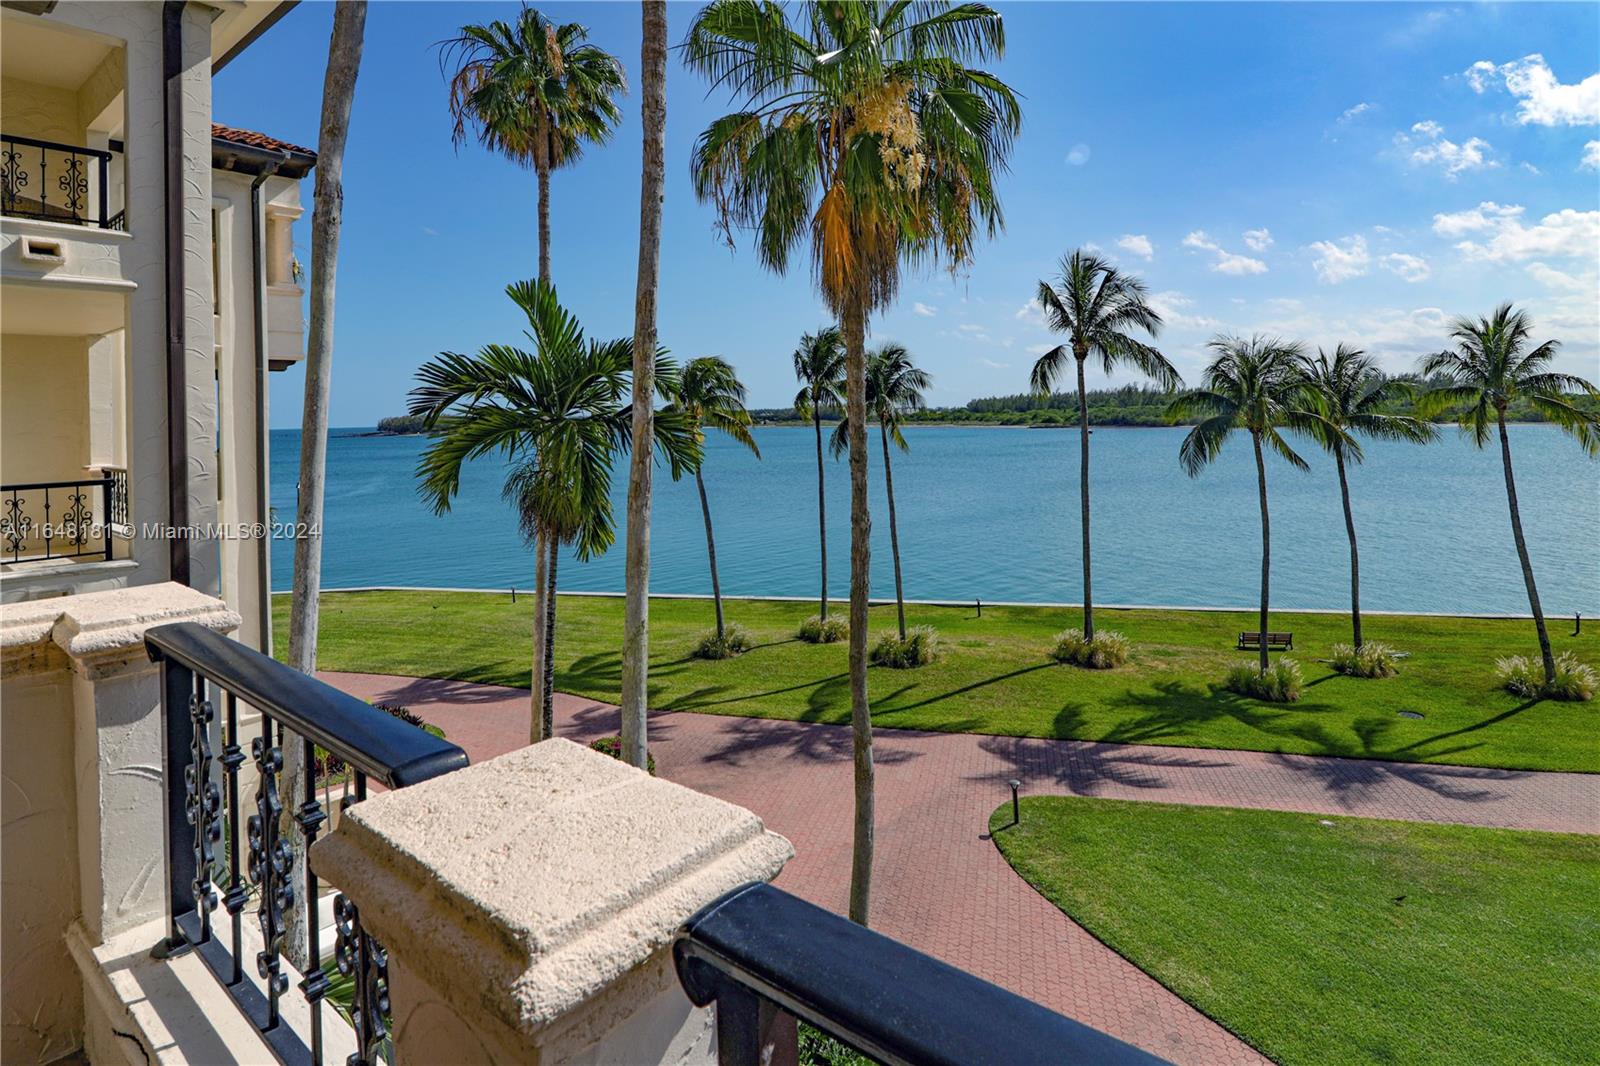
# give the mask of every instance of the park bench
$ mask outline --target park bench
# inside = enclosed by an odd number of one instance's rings
[[[1269,632],[1265,634],[1267,651],[1285,651],[1292,650],[1292,633],[1284,632]],[[1240,632],[1236,650],[1260,651],[1262,644],[1262,634],[1258,632]]]

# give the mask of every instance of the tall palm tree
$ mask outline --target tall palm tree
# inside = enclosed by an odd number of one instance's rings
[[[980,234],[995,232],[1002,219],[993,177],[1004,167],[1021,118],[1017,98],[1004,81],[974,66],[1002,56],[1005,33],[1000,15],[982,3],[824,0],[791,7],[762,0],[714,0],[697,14],[682,49],[687,64],[736,96],[738,111],[714,120],[700,137],[690,162],[697,195],[713,203],[730,238],[735,227],[755,230],[760,261],[781,274],[796,250],[809,244],[820,293],[840,324],[845,349],[851,490],[850,699],[855,752],[856,812],[849,916],[864,924],[868,919],[873,835],[873,778],[866,647],[870,585],[870,519],[867,480],[865,353],[868,316],[889,305],[897,294],[901,262],[967,264]]]
[[[683,367],[669,410],[680,412],[685,424],[703,446],[705,428],[721,430],[760,458],[759,449],[750,431],[753,419],[744,405],[746,392],[733,367],[720,357],[704,356],[690,361]],[[693,469],[704,521],[715,613],[716,635],[719,642],[725,638],[725,623],[717,565],[712,519],[702,473],[702,464],[696,464]]]
[[[410,393],[409,414],[420,417],[433,436],[418,461],[419,492],[439,514],[447,512],[459,491],[463,467],[473,459],[497,452],[514,462],[503,492],[516,508],[524,533],[547,547],[574,542],[581,559],[603,552],[615,540],[610,489],[612,461],[632,440],[632,406],[629,400],[633,362],[631,340],[588,341],[579,322],[561,306],[555,288],[538,279],[509,285],[507,295],[526,316],[532,352],[502,344],[488,344],[472,355],[444,351],[417,370],[418,385]],[[532,742],[553,736],[552,707],[556,566],[553,551],[544,582],[535,588],[535,613],[547,621],[533,679]],[[700,446],[679,416],[662,412],[657,440],[675,470],[698,462]],[[676,369],[663,353],[656,353],[656,380],[664,388],[676,387]]]
[[[1415,398],[1414,383],[1384,374],[1373,359],[1360,350],[1340,343],[1331,354],[1320,350],[1315,358],[1305,358],[1301,368],[1307,384],[1307,399],[1324,421],[1314,424],[1313,436],[1335,459],[1350,555],[1351,613],[1354,646],[1359,649],[1362,645],[1358,546],[1347,478],[1347,464],[1358,465],[1365,459],[1358,437],[1424,443],[1437,438],[1433,426],[1423,419],[1390,411],[1396,403]]]
[[[366,0],[341,0],[335,5],[322,97],[311,238],[311,293],[299,466],[300,481],[296,507],[297,526],[308,534],[296,538],[290,612],[289,663],[306,674],[316,673],[320,611],[321,551],[333,347],[336,275],[342,223],[342,168],[364,43]],[[307,906],[291,907],[286,931],[288,956],[303,970],[310,962],[308,921],[315,920]],[[282,787],[286,796],[301,796],[314,769],[305,759],[304,745],[285,745]],[[306,856],[303,834],[288,832],[293,854],[293,878],[304,878]]]
[[[1492,426],[1497,429],[1513,535],[1537,632],[1546,685],[1554,683],[1555,662],[1523,532],[1505,418],[1508,407],[1518,398],[1526,398],[1535,412],[1574,437],[1588,455],[1600,454],[1600,418],[1571,404],[1568,393],[1600,394],[1590,381],[1548,369],[1559,348],[1559,341],[1548,340],[1529,349],[1533,325],[1526,312],[1517,310],[1509,302],[1499,305],[1490,317],[1458,317],[1449,331],[1455,347],[1423,358],[1420,372],[1426,377],[1442,376],[1444,383],[1424,395],[1424,413],[1438,414],[1448,409],[1461,408],[1456,421],[1479,449],[1487,444]]]
[[[1192,478],[1217,457],[1230,434],[1240,428],[1251,436],[1257,472],[1262,544],[1259,621],[1260,640],[1259,671],[1264,676],[1269,667],[1266,635],[1269,630],[1270,528],[1264,448],[1270,448],[1297,469],[1308,470],[1306,462],[1281,435],[1280,428],[1305,429],[1321,420],[1306,411],[1305,380],[1302,371],[1302,347],[1297,343],[1253,336],[1248,339],[1221,335],[1207,344],[1215,357],[1204,371],[1200,387],[1181,394],[1167,407],[1170,420],[1200,418],[1180,446],[1180,463]]]
[[[1037,297],[1052,330],[1067,334],[1070,340],[1046,353],[1036,362],[1031,375],[1032,389],[1041,396],[1049,397],[1065,369],[1069,355],[1075,362],[1080,429],[1080,487],[1084,634],[1089,640],[1094,638],[1090,521],[1090,434],[1084,366],[1091,354],[1098,356],[1102,368],[1108,376],[1120,365],[1132,367],[1170,392],[1182,385],[1180,374],[1158,350],[1129,334],[1136,330],[1156,338],[1163,322],[1158,312],[1150,306],[1145,283],[1092,253],[1079,248],[1062,259],[1056,285],[1040,280]]]
[[[813,333],[804,334],[792,356],[795,375],[801,386],[793,405],[798,415],[813,422],[816,444],[821,586],[819,616],[825,621],[828,615],[827,539],[826,532],[825,475],[821,422],[825,412],[838,411],[844,406],[844,390],[845,352],[838,327],[826,326]]]
[[[879,424],[883,456],[896,596],[899,638],[904,642],[907,634],[896,512],[889,444],[891,440],[903,451],[909,450],[901,429],[902,415],[924,407],[924,391],[932,386],[932,378],[927,372],[915,366],[906,348],[898,343],[890,342],[881,345],[868,356],[866,371],[867,406],[871,415]],[[836,456],[846,449],[848,440],[848,419],[843,419],[836,427],[830,442],[831,449]]]
[[[647,717],[648,629],[653,433],[652,351],[656,348],[661,229],[664,192],[666,40],[666,0],[645,0],[641,5],[642,130],[640,218],[634,315],[633,438],[627,494],[627,529],[621,699],[621,759],[642,770],[648,767]]]
[[[550,282],[550,173],[579,160],[585,143],[604,144],[621,117],[615,98],[627,88],[620,60],[587,42],[588,28],[576,23],[556,24],[535,9],[524,6],[513,23],[500,20],[463,26],[455,37],[439,43],[441,68],[454,67],[449,79],[449,107],[454,122],[453,141],[458,147],[474,129],[482,145],[536,171],[538,186],[538,266],[540,279]]]

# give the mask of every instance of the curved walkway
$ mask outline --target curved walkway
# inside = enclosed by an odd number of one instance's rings
[[[874,928],[1036,1001],[1179,1062],[1205,1064],[1261,1062],[1258,1054],[1087,933],[1018,878],[988,839],[987,820],[1017,779],[1025,793],[1056,793],[1576,832],[1600,833],[1600,777],[1219,750],[1174,748],[883,729],[876,734],[877,836],[872,911]],[[794,843],[797,854],[776,882],[793,893],[840,912],[846,910],[853,815],[851,734],[844,726],[669,712],[651,715],[651,746],[662,776],[751,809]],[[327,672],[322,678],[363,699],[401,703],[440,727],[476,761],[523,746],[529,733],[527,690],[441,680]],[[557,701],[557,733],[582,742],[618,731],[616,707],[564,694]]]

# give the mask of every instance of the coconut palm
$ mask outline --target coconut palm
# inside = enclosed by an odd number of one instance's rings
[[[1360,350],[1340,343],[1331,354],[1319,349],[1317,357],[1303,359],[1302,371],[1307,383],[1306,399],[1323,420],[1313,424],[1312,436],[1334,457],[1350,553],[1351,617],[1354,645],[1358,650],[1362,644],[1358,545],[1348,485],[1347,465],[1359,465],[1365,459],[1358,437],[1424,443],[1437,438],[1433,426],[1424,419],[1391,412],[1396,403],[1415,398],[1416,388],[1412,382],[1384,374],[1373,359]]]
[[[803,335],[792,356],[795,376],[802,383],[793,405],[798,415],[813,422],[816,442],[821,587],[820,598],[820,617],[825,621],[828,615],[828,593],[826,535],[825,476],[821,422],[825,412],[838,412],[844,405],[843,388],[844,384],[845,354],[838,327],[828,326]]]
[[[1514,401],[1525,397],[1535,412],[1575,438],[1588,455],[1600,454],[1600,418],[1571,404],[1569,393],[1600,394],[1590,382],[1572,375],[1548,370],[1560,342],[1550,339],[1531,348],[1532,323],[1525,311],[1514,310],[1510,303],[1503,303],[1488,318],[1457,317],[1449,332],[1455,347],[1423,358],[1420,372],[1425,376],[1442,378],[1443,383],[1424,395],[1424,413],[1438,414],[1448,409],[1458,409],[1457,422],[1478,448],[1487,445],[1492,427],[1498,434],[1513,536],[1538,636],[1546,686],[1554,682],[1555,662],[1524,536],[1514,477],[1510,442],[1506,427],[1506,410]]]
[[[684,424],[703,446],[705,428],[719,429],[760,458],[759,449],[750,431],[752,420],[744,405],[746,390],[737,377],[733,367],[720,357],[704,356],[690,361],[683,367],[669,410],[681,412]],[[715,614],[716,635],[719,642],[725,638],[725,623],[717,566],[712,519],[702,473],[702,464],[695,464],[693,472],[704,519]]]
[[[1068,335],[1069,340],[1041,356],[1032,370],[1031,385],[1035,393],[1047,398],[1066,369],[1069,356],[1075,362],[1080,430],[1080,480],[1083,628],[1087,641],[1095,637],[1091,573],[1090,498],[1090,435],[1084,365],[1091,355],[1098,356],[1101,367],[1108,376],[1119,366],[1131,367],[1169,391],[1182,385],[1181,376],[1158,350],[1130,335],[1138,331],[1156,337],[1163,323],[1160,315],[1149,303],[1147,289],[1138,277],[1124,273],[1099,256],[1079,248],[1062,259],[1056,285],[1040,280],[1037,297],[1051,329]]]
[[[488,344],[472,355],[444,351],[417,370],[418,386],[410,392],[409,414],[420,417],[433,436],[418,461],[419,492],[439,514],[447,512],[460,489],[462,471],[468,460],[498,452],[515,463],[503,488],[536,552],[548,555],[544,581],[535,588],[535,614],[544,618],[543,645],[536,657],[531,741],[553,736],[552,709],[557,548],[563,544],[575,544],[580,560],[606,551],[615,538],[610,494],[612,462],[632,441],[632,412],[629,397],[633,346],[631,340],[589,341],[575,318],[561,306],[555,288],[538,279],[509,285],[506,293],[527,318],[532,352],[501,344]],[[660,412],[657,440],[676,471],[699,462],[699,445],[678,414]],[[657,353],[655,378],[665,389],[676,387],[676,369],[663,353]]]
[[[932,386],[932,378],[927,372],[915,366],[905,346],[890,342],[880,346],[869,355],[866,370],[867,405],[871,415],[879,424],[883,455],[892,555],[895,580],[899,638],[904,641],[907,635],[901,566],[889,444],[891,440],[904,452],[908,446],[901,429],[902,415],[924,407],[924,391]],[[836,456],[846,449],[848,441],[848,419],[842,419],[836,427],[830,442],[831,449]]]
[[[868,921],[873,827],[873,775],[867,683],[867,616],[870,587],[870,520],[867,481],[865,366],[868,317],[895,299],[902,262],[967,264],[980,235],[996,231],[1002,219],[993,177],[1004,167],[1021,118],[1016,96],[999,78],[974,66],[1000,57],[1005,46],[1001,15],[983,4],[895,0],[807,3],[793,7],[757,0],[714,0],[697,14],[682,48],[686,64],[736,96],[738,111],[714,120],[700,137],[690,161],[696,194],[714,204],[730,241],[735,228],[754,230],[760,261],[783,273],[797,249],[810,246],[814,276],[826,304],[839,321],[845,352],[851,490],[850,699],[855,751],[856,807],[850,917]]]
[[[1322,423],[1318,416],[1307,411],[1301,345],[1272,338],[1219,336],[1207,344],[1215,356],[1204,372],[1200,387],[1177,396],[1166,410],[1170,420],[1199,418],[1180,446],[1180,463],[1192,478],[1216,458],[1234,429],[1246,430],[1251,437],[1257,473],[1262,542],[1259,624],[1261,634],[1259,668],[1263,676],[1269,668],[1266,635],[1269,631],[1270,525],[1264,452],[1268,447],[1298,470],[1309,469],[1305,461],[1280,434],[1281,428],[1305,429]]]
[[[540,279],[550,282],[550,177],[552,172],[579,160],[585,143],[604,144],[621,117],[615,98],[626,89],[621,61],[587,42],[588,28],[576,23],[556,24],[536,10],[524,5],[513,23],[500,20],[463,26],[457,36],[439,43],[441,69],[455,68],[449,79],[449,107],[454,123],[452,141],[459,146],[473,129],[484,146],[536,171],[538,186],[538,269]]]

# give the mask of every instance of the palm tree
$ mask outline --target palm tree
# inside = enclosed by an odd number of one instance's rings
[[[1548,370],[1560,342],[1550,339],[1529,349],[1533,324],[1525,311],[1515,311],[1510,303],[1502,303],[1490,316],[1474,320],[1465,316],[1455,319],[1449,333],[1456,347],[1423,358],[1420,372],[1427,377],[1441,376],[1444,382],[1424,396],[1424,413],[1438,414],[1448,409],[1461,408],[1456,420],[1478,448],[1487,445],[1492,425],[1498,432],[1512,531],[1538,636],[1546,686],[1554,682],[1555,662],[1523,532],[1505,418],[1507,408],[1518,398],[1526,398],[1534,411],[1577,439],[1586,454],[1600,454],[1600,418],[1573,405],[1566,394],[1579,391],[1590,396],[1600,395],[1595,386],[1580,377]]]
[[[1306,429],[1321,420],[1306,411],[1306,384],[1301,370],[1302,350],[1300,344],[1255,336],[1248,339],[1220,335],[1207,344],[1215,356],[1204,372],[1200,387],[1179,395],[1167,408],[1168,419],[1200,418],[1180,446],[1180,463],[1192,478],[1217,457],[1233,430],[1245,429],[1251,437],[1257,472],[1262,541],[1259,625],[1261,635],[1259,669],[1264,676],[1269,667],[1266,635],[1269,631],[1270,531],[1264,446],[1272,449],[1298,470],[1309,468],[1279,432],[1280,428]]]
[[[802,385],[793,402],[797,414],[812,421],[815,429],[818,487],[819,536],[821,568],[820,616],[825,622],[828,615],[828,598],[825,491],[822,429],[821,423],[824,412],[838,410],[844,406],[842,391],[844,383],[845,357],[840,331],[835,326],[826,326],[813,333],[804,334],[793,354],[794,374]]]
[[[744,405],[746,390],[737,377],[733,367],[720,357],[704,356],[690,361],[683,368],[669,410],[681,412],[684,423],[703,446],[705,428],[719,429],[760,458],[759,449],[750,431],[752,420]],[[725,622],[718,575],[712,519],[702,473],[702,464],[696,464],[693,469],[704,521],[715,612],[716,635],[719,642],[725,638]]]
[[[1314,424],[1312,435],[1335,459],[1350,555],[1351,613],[1354,647],[1362,647],[1358,546],[1347,478],[1347,464],[1360,464],[1365,457],[1357,437],[1425,443],[1436,438],[1436,431],[1426,420],[1389,411],[1398,402],[1414,399],[1414,383],[1384,374],[1373,359],[1360,350],[1339,343],[1331,355],[1320,349],[1316,358],[1305,358],[1301,367],[1308,387],[1306,397],[1324,422]]]
[[[300,482],[296,508],[297,527],[309,533],[296,538],[290,612],[289,663],[308,675],[316,672],[320,602],[321,556],[337,264],[342,223],[342,167],[364,43],[366,0],[343,0],[335,5],[322,98],[312,224],[310,312],[299,465]],[[316,920],[306,906],[290,907],[287,936],[289,958],[303,969],[310,963],[308,921]],[[286,745],[282,786],[286,795],[301,796],[314,769],[305,757],[304,745]],[[293,853],[293,878],[304,878],[306,854],[303,834],[288,833]]]
[[[579,559],[604,552],[615,539],[610,489],[612,461],[632,440],[632,412],[629,396],[633,346],[631,340],[587,341],[579,322],[561,306],[555,288],[539,279],[509,285],[507,295],[527,317],[531,352],[503,344],[488,344],[473,355],[444,352],[417,370],[418,385],[410,394],[409,413],[422,418],[433,437],[418,461],[419,492],[439,514],[447,512],[460,489],[462,471],[467,461],[496,452],[515,462],[503,492],[516,508],[522,529],[549,558],[545,581],[535,588],[535,615],[546,620],[535,671],[531,742],[553,736],[552,714],[556,547],[575,543]],[[699,462],[699,445],[678,416],[662,412],[657,440],[676,470]],[[676,387],[675,367],[658,351],[655,380],[666,388]]]
[[[665,0],[645,0],[641,5],[642,128],[640,221],[635,296],[633,393],[633,438],[627,495],[627,530],[622,668],[620,745],[622,760],[642,770],[648,768],[647,711],[649,574],[650,570],[650,517],[652,496],[653,410],[652,353],[657,345],[656,307],[659,286],[660,242],[663,207],[665,135],[666,23]]]
[[[880,428],[895,582],[899,638],[904,641],[907,635],[896,513],[889,445],[891,440],[903,451],[909,450],[901,429],[902,414],[921,409],[924,405],[923,391],[931,387],[932,379],[927,372],[915,366],[906,348],[898,343],[890,342],[880,346],[868,356],[866,371],[867,407]],[[831,450],[837,455],[846,450],[848,438],[848,420],[844,419],[837,425],[830,441]]]
[[[1158,350],[1130,336],[1130,331],[1141,331],[1155,338],[1162,324],[1161,316],[1149,305],[1146,287],[1138,277],[1127,274],[1095,254],[1079,249],[1062,259],[1056,286],[1040,280],[1037,297],[1053,330],[1069,335],[1068,342],[1049,351],[1036,362],[1031,375],[1032,390],[1047,398],[1065,369],[1069,354],[1075,362],[1080,429],[1080,485],[1084,635],[1091,641],[1095,634],[1091,577],[1090,496],[1090,435],[1084,367],[1091,354],[1097,355],[1107,376],[1119,365],[1131,366],[1170,392],[1183,384],[1178,372]]]
[[[472,128],[484,146],[534,170],[538,181],[538,267],[540,279],[550,282],[549,185],[552,171],[577,162],[585,143],[604,144],[621,117],[615,98],[627,88],[620,60],[587,42],[588,28],[576,23],[557,25],[534,9],[524,6],[513,24],[500,20],[463,26],[457,36],[439,43],[441,68],[455,67],[449,78],[449,107],[454,123],[452,141],[459,146]]]
[[[867,618],[870,587],[870,519],[867,480],[865,353],[868,316],[894,301],[901,262],[967,264],[980,234],[996,232],[1002,219],[993,177],[1004,168],[1021,116],[1014,92],[999,79],[973,65],[998,58],[1004,51],[1003,19],[985,4],[895,0],[809,2],[794,8],[761,0],[714,0],[698,13],[682,48],[686,63],[738,97],[739,111],[714,120],[697,141],[691,164],[697,196],[714,204],[729,239],[735,227],[755,230],[759,260],[781,274],[798,248],[809,245],[820,293],[840,324],[845,351],[851,485],[850,699],[854,739],[856,807],[850,917],[868,921],[873,829],[873,773],[867,681]]]

